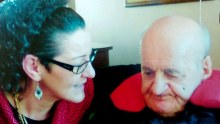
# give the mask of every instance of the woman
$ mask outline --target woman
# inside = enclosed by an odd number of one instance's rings
[[[90,61],[95,58],[91,51],[92,51],[90,38],[89,34],[85,31],[85,22],[80,16],[71,9],[66,7],[67,1],[63,0],[49,0],[45,1],[41,0],[15,0],[2,3],[1,5],[0,12],[0,53],[0,83],[1,87],[0,96],[0,121],[8,124],[15,123],[25,124],[36,123],[47,123],[71,124],[78,123],[84,112],[91,102],[93,94],[93,86],[91,81],[87,81],[88,78],[92,78],[96,75]]]

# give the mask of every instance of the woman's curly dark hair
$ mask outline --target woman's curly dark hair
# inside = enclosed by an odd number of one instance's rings
[[[40,58],[49,57],[54,57],[57,53],[52,36],[55,32],[60,31],[66,32],[71,30],[73,31],[79,28],[84,28],[85,25],[84,20],[71,9],[64,7],[68,4],[68,0],[16,0],[11,1],[0,4],[0,83],[1,89],[7,92],[15,93],[23,89],[19,82],[24,81],[28,78],[27,77],[22,68],[22,63],[23,57],[27,54],[31,54],[35,55]],[[76,25],[72,24],[78,22],[73,20],[81,20]],[[79,26],[74,26],[79,24]]]

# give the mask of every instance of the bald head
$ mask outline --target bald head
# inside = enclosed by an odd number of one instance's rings
[[[150,46],[154,44],[158,44],[156,48],[154,49],[162,51],[164,47],[165,51],[168,49],[176,51],[181,50],[177,52],[186,52],[190,52],[186,54],[196,54],[196,58],[200,56],[200,59],[204,58],[208,53],[210,46],[209,35],[207,31],[203,29],[200,25],[193,20],[185,17],[179,16],[168,16],[160,19],[153,23],[149,29],[146,32],[143,39],[142,44],[146,44]],[[158,47],[161,46],[162,48]]]
[[[209,47],[209,40],[208,35],[200,25],[194,21],[188,18],[179,16],[169,16],[160,19],[153,23],[149,29],[145,32],[142,44],[142,61],[141,65],[142,73],[142,92],[145,99],[146,105],[154,111],[165,117],[170,116],[175,116],[177,112],[183,111],[185,106],[189,100],[192,94],[195,90],[200,84],[203,79],[207,79],[211,74],[211,59],[207,54]]]

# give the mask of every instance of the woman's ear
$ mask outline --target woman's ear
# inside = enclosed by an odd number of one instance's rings
[[[210,56],[206,56],[203,60],[203,80],[204,80],[210,77],[212,73],[212,62]]]
[[[41,79],[38,69],[39,67],[39,62],[37,57],[33,55],[29,54],[27,55],[23,58],[22,64],[23,68],[23,69],[28,76],[33,80],[38,81]]]

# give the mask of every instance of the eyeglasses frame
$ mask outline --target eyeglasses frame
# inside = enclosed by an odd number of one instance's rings
[[[91,55],[90,56],[90,60],[83,63],[79,65],[72,65],[61,62],[53,59],[44,59],[47,61],[57,65],[61,67],[74,73],[75,74],[80,74],[84,72],[87,67],[88,63],[91,62],[92,63],[94,61],[97,51],[96,49],[93,49]],[[80,72],[79,71],[80,67],[82,67],[84,65],[87,64],[84,69]],[[77,69],[74,69],[75,68]]]

